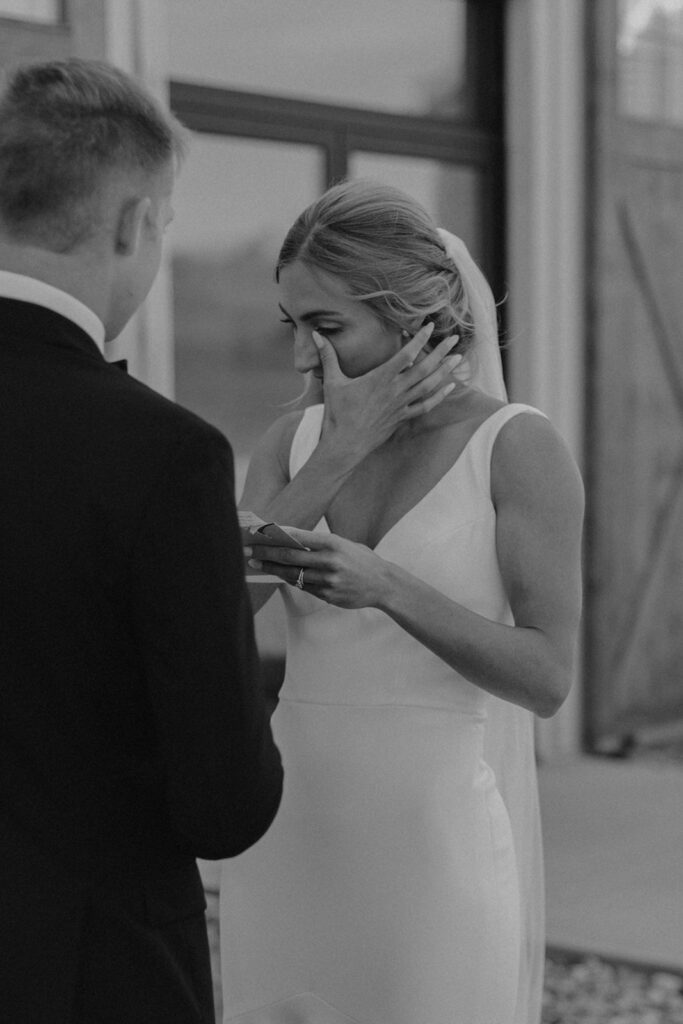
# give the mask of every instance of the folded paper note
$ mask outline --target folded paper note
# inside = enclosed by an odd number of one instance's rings
[[[238,519],[244,547],[250,547],[255,544],[266,542],[274,546],[309,550],[289,533],[287,527],[274,523],[266,521],[251,511],[238,510]],[[247,582],[262,583],[282,583],[283,579],[246,565],[246,576]]]

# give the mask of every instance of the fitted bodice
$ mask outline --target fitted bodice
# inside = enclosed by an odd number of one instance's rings
[[[304,592],[287,586],[283,590],[287,622],[287,671],[280,699],[363,706],[417,706],[450,709],[473,714],[483,713],[487,694],[464,679],[378,609],[351,610],[335,608]],[[510,418],[523,412],[537,413],[528,406],[513,404],[498,409],[475,430],[457,460],[428,493],[383,536],[375,549],[378,555],[399,566],[467,608],[491,620],[512,624],[513,620],[497,561],[495,510],[491,499],[490,476],[491,451],[499,431]],[[309,458],[320,439],[324,408],[319,404],[306,410],[293,441],[290,456],[290,473],[293,478]],[[315,529],[330,532],[324,518]]]

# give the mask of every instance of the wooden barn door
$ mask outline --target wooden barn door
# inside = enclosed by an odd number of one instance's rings
[[[588,228],[589,235],[588,442],[587,608],[586,737],[589,750],[614,750],[683,719],[683,4],[653,3],[648,18],[642,18],[643,5],[631,0],[600,0],[587,6],[591,60],[589,121],[591,164],[589,171]]]
[[[10,0],[6,2],[0,1],[0,72],[24,62],[62,59],[72,56],[104,60],[106,41],[106,0]]]

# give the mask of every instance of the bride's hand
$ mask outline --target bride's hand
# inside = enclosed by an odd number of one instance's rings
[[[458,336],[447,337],[428,354],[421,354],[435,326],[431,323],[424,327],[389,360],[359,377],[349,378],[341,370],[334,347],[322,334],[313,331],[313,339],[319,350],[322,364],[325,413],[321,441],[338,449],[352,452],[362,458],[387,440],[401,424],[425,414],[442,402],[455,386],[450,376],[463,356],[448,354],[458,341]]]
[[[287,527],[289,532],[309,550],[270,547],[253,544],[249,565],[278,576],[289,585],[297,586],[303,568],[303,590],[332,605],[348,609],[378,606],[384,591],[389,585],[386,572],[388,563],[367,546],[333,535]]]

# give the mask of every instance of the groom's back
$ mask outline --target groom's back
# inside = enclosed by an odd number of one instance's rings
[[[120,866],[123,849],[127,857],[149,856],[145,835],[171,860],[171,834],[163,797],[163,777],[158,768],[158,738],[146,688],[145,665],[135,629],[132,586],[146,506],[185,431],[208,434],[211,430],[127,377],[120,369],[108,366],[97,354],[67,343],[79,330],[48,311],[0,300],[0,319],[4,336],[0,349],[0,486],[4,499],[0,518],[2,631],[0,637],[3,695],[0,789],[16,816],[57,855],[61,848],[82,877]],[[16,325],[30,308],[40,330],[21,334]]]
[[[164,232],[172,216],[173,178],[183,148],[180,127],[137,83],[115,68],[95,62],[69,60],[19,67],[0,98],[0,870],[0,1017],[15,1024],[191,1024],[214,1020],[203,892],[194,858],[235,856],[260,838],[274,817],[281,794],[282,774],[262,695],[233,491],[232,453],[227,441],[214,429],[104,362],[104,341],[117,336],[148,293],[161,262]]]
[[[102,943],[102,957],[118,976],[117,992],[132,1003],[151,998],[148,1020],[158,1021],[151,1006],[180,1005],[167,967],[160,968],[159,934],[183,926],[182,948],[197,947],[183,969],[195,977],[197,991],[207,990],[202,890],[194,857],[232,856],[255,842],[270,824],[280,798],[280,763],[265,720],[231,489],[231,453],[219,432],[104,362],[93,343],[75,325],[46,309],[0,298],[0,551],[0,670],[3,710],[0,719],[0,873],[3,879],[0,1003],[24,1008],[13,1021],[70,1020],[68,1007],[81,988],[79,954],[96,913],[110,949]],[[92,989],[106,993],[98,967],[93,970]]]

